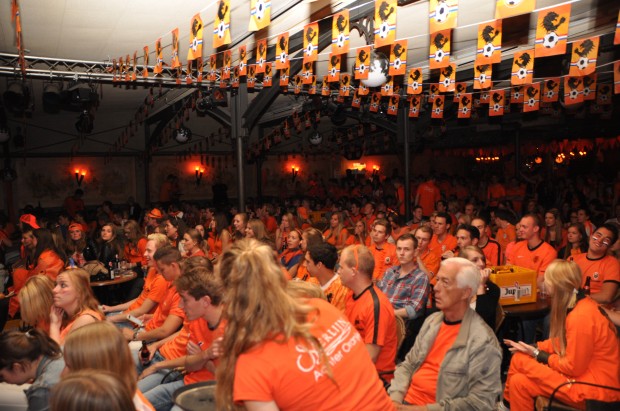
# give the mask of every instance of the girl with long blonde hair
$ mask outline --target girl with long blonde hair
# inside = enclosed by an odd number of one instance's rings
[[[36,275],[27,279],[26,283],[19,293],[21,316],[22,321],[29,326],[34,327],[43,331],[49,335],[50,323],[50,310],[54,303],[53,291],[54,283],[49,278],[44,275]]]

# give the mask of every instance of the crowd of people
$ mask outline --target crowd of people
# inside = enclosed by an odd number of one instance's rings
[[[319,196],[259,202],[250,201],[244,210],[211,208],[189,203],[156,204],[144,210],[131,199],[125,205],[101,204],[91,219],[80,190],[66,200],[60,214],[27,207],[15,224],[0,217],[0,247],[10,272],[4,293],[0,295],[0,330],[7,320],[21,319],[21,329],[4,330],[0,336],[0,380],[10,384],[29,384],[22,399],[30,410],[116,409],[170,410],[176,390],[203,381],[216,380],[215,398],[218,410],[335,409],[388,410],[456,409],[534,409],[534,397],[547,396],[567,379],[576,383],[558,389],[558,400],[582,409],[586,399],[620,401],[619,393],[579,383],[594,383],[620,388],[620,348],[617,331],[620,276],[618,229],[620,216],[618,193],[590,199],[597,190],[586,190],[579,181],[564,183],[551,205],[536,195],[539,184],[520,184],[515,178],[505,187],[492,175],[485,191],[468,191],[461,179],[437,181],[433,175],[411,188],[412,219],[405,218],[405,190],[399,178],[363,181],[348,192],[314,193]],[[535,272],[538,289],[551,296],[550,312],[545,319],[524,321],[522,334],[498,342],[496,321],[501,291],[490,279],[492,267],[513,264]],[[99,299],[89,283],[119,267],[137,272],[137,278],[110,302]],[[513,353],[502,390],[502,345]]]

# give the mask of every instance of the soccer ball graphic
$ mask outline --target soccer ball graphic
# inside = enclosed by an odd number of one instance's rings
[[[439,4],[436,10],[435,15],[435,19],[437,23],[442,23],[447,20],[449,13],[449,9],[447,5],[442,3],[443,4]]]
[[[588,58],[586,57],[580,57],[576,64],[579,70],[584,70],[587,68],[588,64]]]
[[[400,58],[396,58],[394,61],[393,66],[395,70],[396,70],[400,69],[402,62]]]
[[[313,49],[313,45],[310,43],[309,43],[306,48],[306,52],[305,50],[306,55],[310,56],[311,54],[312,56]]]
[[[485,83],[486,81],[486,74],[483,74],[483,73],[479,75],[478,79],[480,83]]]
[[[543,46],[546,48],[551,48],[555,47],[559,40],[559,38],[555,32],[549,32],[544,36],[543,41]]]
[[[451,80],[450,82],[450,78],[445,78],[443,81],[444,88],[445,86],[446,88],[450,86]]]
[[[337,47],[341,48],[344,46],[345,42],[345,37],[343,33],[340,33],[337,38]]]
[[[533,107],[535,106],[536,102],[537,101],[533,98],[530,98],[528,101],[528,106]]]
[[[496,104],[498,103],[494,104],[493,109],[495,112],[499,112],[501,107],[500,104]]]
[[[225,26],[224,22],[220,22],[217,29],[217,35],[220,39],[224,37],[225,31]]]
[[[570,99],[576,99],[578,96],[579,92],[576,90],[571,90],[569,94]]]
[[[527,70],[524,68],[520,68],[517,73],[517,77],[520,79],[525,79],[527,75]]]
[[[554,91],[547,91],[546,95],[548,99],[552,99],[554,97],[555,93]]]
[[[287,54],[284,52],[283,51],[280,55],[279,59],[281,63],[286,63],[287,58]]]
[[[255,5],[255,11],[256,11],[255,15],[258,20],[262,20],[264,18],[266,6],[263,0],[257,0],[256,4]]]
[[[390,30],[389,23],[386,21],[384,21],[381,25],[379,34],[382,39],[388,38],[387,37],[388,35]]]
[[[492,55],[494,51],[494,47],[491,43],[487,43],[483,48],[483,56],[487,58],[490,58]]]
[[[435,56],[434,58],[437,63],[440,63],[443,59],[445,55],[445,54],[443,50],[440,49],[436,51]]]
[[[462,107],[462,110],[461,110],[463,114],[467,114],[469,112],[469,108],[466,106]]]

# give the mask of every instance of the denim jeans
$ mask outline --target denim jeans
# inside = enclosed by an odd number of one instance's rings
[[[184,386],[184,382],[181,378],[181,380],[168,383],[167,384],[159,385],[152,389],[147,392],[143,392],[145,396],[153,406],[156,411],[169,411],[172,407],[174,405],[173,400],[174,394],[176,390]]]

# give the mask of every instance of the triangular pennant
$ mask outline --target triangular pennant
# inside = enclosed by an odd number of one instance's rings
[[[250,12],[249,31],[257,31],[269,25],[270,24],[271,8],[271,0],[250,0]]]
[[[451,40],[451,29],[447,29],[431,34],[430,40],[429,59],[431,69],[446,67],[450,62]]]
[[[181,67],[181,64],[179,58],[179,40],[178,36],[179,32],[178,28],[175,28],[172,32],[172,49],[171,68],[175,69],[176,68]]]
[[[332,32],[332,54],[340,54],[347,53],[349,50],[349,10],[343,10],[333,15]]]
[[[247,75],[247,46],[245,45],[241,45],[238,50],[239,54],[239,65],[238,63],[239,71],[239,77],[242,77]]]
[[[267,54],[267,38],[257,41],[256,46],[256,73],[264,73],[266,64],[267,62],[266,58]]]
[[[450,63],[447,67],[440,69],[439,92],[453,92],[455,89],[456,64],[457,63]]]
[[[407,40],[398,40],[393,43],[391,47],[390,58],[390,65],[388,74],[392,76],[397,75],[403,75],[406,73],[407,57]]]
[[[370,62],[370,46],[366,46],[364,47],[360,47],[357,51],[356,55],[355,72],[355,79],[359,80],[368,78]]]
[[[535,56],[540,57],[556,55],[565,53],[568,35],[568,30],[570,18],[571,4],[564,4],[559,6],[544,10],[539,12],[536,32],[535,47]]]
[[[282,33],[278,36],[276,46],[276,68],[280,70],[286,68],[290,65],[288,52],[289,44],[289,34],[287,31],[286,33]]]
[[[472,93],[463,93],[460,98],[459,101],[458,118],[470,118],[472,110]]]
[[[430,34],[442,30],[456,28],[457,22],[458,0],[430,0],[429,5]]]
[[[422,74],[422,68],[416,67],[412,67],[409,71],[407,78],[407,94],[420,94],[422,91],[422,85],[423,81]]]
[[[583,79],[580,77],[575,77],[566,76],[564,79],[564,103],[567,105],[579,103],[583,102]]]
[[[525,86],[525,92],[523,110],[525,112],[538,111],[540,103],[539,104],[540,94],[540,83],[536,83]]]
[[[504,113],[504,104],[505,94],[504,90],[491,90],[490,95],[489,116],[502,116]]]
[[[203,35],[203,26],[200,14],[199,13],[192,17],[190,24],[190,41],[188,51],[187,60],[191,61],[199,59],[202,59]]]
[[[318,42],[319,32],[318,23],[314,22],[306,25],[303,32],[303,42],[304,48],[303,63],[316,61],[318,58]]]
[[[478,27],[477,44],[477,50],[475,64],[489,64],[501,62],[502,26],[502,20],[496,20],[491,22],[480,24]]]
[[[391,44],[395,41],[396,29],[397,0],[375,0],[374,32],[374,46],[377,48]]]
[[[511,84],[514,85],[532,84],[533,77],[534,57],[533,49],[525,50],[526,51],[515,52],[513,62],[511,76]]]
[[[230,44],[231,40],[230,27],[230,15],[231,11],[230,6],[230,0],[219,0],[216,15],[214,20],[213,39],[213,49],[216,49],[225,45]]]
[[[560,78],[558,77],[552,77],[554,78],[549,78],[544,81],[543,86],[542,102],[547,103],[554,102],[558,101],[559,96]]]
[[[502,19],[523,14],[530,13],[534,10],[535,4],[535,0],[497,0],[496,6],[495,17],[497,19]]]
[[[582,76],[590,74],[595,71],[598,52],[599,38],[598,36],[573,42],[572,45],[570,69],[569,72],[569,76]]]

